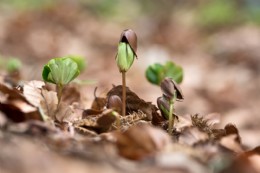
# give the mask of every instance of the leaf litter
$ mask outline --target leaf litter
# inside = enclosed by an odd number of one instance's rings
[[[35,145],[41,149],[43,144],[60,159],[65,154],[67,158],[77,157],[83,160],[91,160],[96,164],[106,165],[111,172],[117,172],[130,170],[136,172],[173,171],[182,173],[199,172],[219,172],[221,173],[248,170],[252,172],[257,172],[259,168],[256,163],[259,161],[259,151],[258,147],[253,150],[249,150],[242,144],[242,140],[239,134],[239,131],[234,124],[228,124],[223,128],[216,127],[220,121],[220,115],[216,113],[209,114],[203,116],[198,114],[192,115],[177,115],[177,120],[173,134],[170,137],[166,132],[168,122],[160,113],[158,108],[150,102],[146,102],[128,88],[126,92],[126,100],[127,116],[121,117],[121,97],[122,85],[114,86],[107,93],[106,97],[96,97],[96,89],[94,92],[95,98],[90,109],[81,108],[80,98],[78,98],[79,92],[76,87],[66,88],[73,93],[76,93],[74,98],[64,97],[62,102],[59,106],[56,91],[48,90],[44,82],[38,81],[30,81],[22,86],[20,90],[13,88],[2,82],[0,86],[1,100],[0,128],[0,143],[4,143],[5,139],[9,136],[17,137],[21,143],[20,149],[28,145]],[[4,160],[5,155],[1,151],[0,160]],[[40,139],[37,144],[33,144],[34,138]],[[23,152],[17,148],[17,154]],[[8,144],[2,144],[6,149]],[[16,159],[7,153],[11,159]],[[45,158],[55,157],[46,155]],[[26,139],[20,135],[26,135]],[[141,165],[142,169],[137,168]],[[238,167],[241,169],[234,169]]]

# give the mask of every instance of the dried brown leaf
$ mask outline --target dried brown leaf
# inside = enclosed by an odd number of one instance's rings
[[[56,92],[52,91],[48,91],[43,89],[42,91],[41,89],[41,98],[39,107],[41,111],[42,114],[43,112],[43,114],[48,116],[49,117],[54,120],[55,119],[55,115],[57,110],[58,100]]]
[[[35,81],[35,80],[24,84],[23,91],[24,96],[29,103],[36,107],[39,107],[40,105],[40,101],[41,103],[42,97],[41,91],[42,87],[46,84],[44,82],[40,81]]]
[[[91,106],[91,109],[98,110],[102,111],[106,105],[106,98],[100,97],[98,97],[96,96],[97,86],[94,91],[94,98],[95,98]]]
[[[7,119],[3,112],[0,111],[0,129],[6,125],[7,123]]]
[[[149,125],[145,124],[139,124],[131,127],[126,131],[122,133],[118,133],[117,136],[117,145],[120,156],[121,155],[127,158],[136,160],[146,158],[144,157],[152,156],[158,152],[163,150],[170,142],[170,138],[167,133],[160,129],[158,129]]]
[[[221,137],[220,144],[226,148],[230,149],[230,150],[235,152],[236,153],[241,153],[245,150],[243,150],[241,144],[236,140],[237,136],[236,134],[233,134],[226,136],[222,138]]]
[[[69,105],[75,102],[76,102],[80,103],[81,99],[81,95],[80,93],[76,87],[72,85],[70,85],[66,86],[63,90],[62,98],[62,102],[63,102]]]
[[[131,114],[134,112],[138,112],[139,110],[146,114],[149,120],[152,120],[152,116],[153,112],[156,112],[157,110],[156,106],[149,102],[145,102],[144,100],[140,98],[133,92],[127,87],[126,90],[126,112],[127,114]],[[122,85],[120,85],[113,87],[107,94],[107,98],[109,101],[109,98],[115,95],[119,97],[122,101]]]
[[[101,128],[105,128],[105,132],[116,120],[116,116],[114,115],[113,115],[112,111],[114,110],[106,110],[108,111],[104,111],[102,114],[102,116],[97,119],[97,125]]]
[[[197,128],[195,127],[191,127],[193,128],[187,128],[181,132],[180,136],[179,137],[179,143],[184,144],[190,145],[191,146],[199,142],[204,141],[208,139],[208,137],[207,133],[201,131]]]

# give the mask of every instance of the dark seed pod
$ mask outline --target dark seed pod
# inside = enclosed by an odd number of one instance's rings
[[[172,78],[166,77],[161,83],[161,89],[163,93],[164,96],[169,99],[169,100],[173,98],[176,93],[176,100],[181,101],[184,99],[182,92],[179,86],[178,85]]]
[[[111,95],[113,96],[108,97],[107,108],[112,109],[119,113],[120,115],[122,112],[122,101],[120,97],[116,95]]]
[[[120,42],[124,42],[129,44],[132,50],[133,51],[135,56],[137,57],[137,37],[136,33],[132,30],[131,29],[127,29],[123,31],[120,37],[119,43]]]
[[[157,105],[160,111],[162,116],[166,119],[169,119],[169,113],[170,105],[168,100],[163,97],[158,97],[157,100]]]

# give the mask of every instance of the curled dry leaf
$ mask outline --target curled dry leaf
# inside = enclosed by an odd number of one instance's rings
[[[6,98],[1,100],[0,109],[7,117],[9,119],[15,122],[21,122],[30,119],[36,119],[40,120],[42,118],[41,117],[37,109],[27,102],[27,101],[23,95],[16,89],[4,84],[0,84],[0,91],[5,97]]]
[[[139,110],[146,114],[147,114],[148,119],[151,120],[154,112],[158,111],[157,110],[156,106],[149,102],[145,102],[144,100],[140,98],[133,92],[127,87],[126,88],[126,112],[127,114],[131,114],[134,112],[138,112]],[[113,87],[107,94],[107,101],[108,99],[109,101],[110,97],[118,96],[122,101],[122,85],[120,85]]]
[[[116,143],[118,148],[119,154],[123,156],[124,157],[131,159],[136,160],[142,159],[149,156],[152,156],[161,151],[169,144],[171,140],[167,133],[160,129],[158,129],[149,125],[145,124],[139,124],[131,127],[126,131],[122,133],[118,133],[117,136],[117,141]]]
[[[62,102],[67,103],[69,105],[75,102],[76,102],[80,103],[81,99],[81,97],[80,93],[76,87],[72,85],[67,85],[69,86],[64,87],[62,97]]]
[[[54,120],[55,118],[55,113],[56,115],[58,101],[56,92],[52,91],[48,91],[42,88],[45,86],[44,82],[40,81],[31,81],[27,83],[26,83],[23,88],[23,93],[28,102],[38,108],[39,108],[40,112],[43,116],[47,116],[52,119]]]
[[[237,135],[236,134],[233,134],[226,136],[222,138],[221,137],[220,144],[226,148],[227,148],[236,153],[241,153],[245,150],[243,150],[241,144],[235,139],[237,139]]]
[[[98,97],[96,96],[97,86],[94,91],[94,98],[95,98],[91,106],[91,109],[101,111],[103,110],[106,104],[106,98],[100,97]]]
[[[39,108],[43,114],[48,116],[49,117],[54,120],[55,119],[55,115],[57,110],[58,100],[56,92],[52,91],[43,90],[41,91],[42,99],[41,97]]]
[[[40,81],[35,81],[35,80],[24,84],[23,88],[23,92],[24,96],[29,103],[36,107],[39,107],[40,105],[40,101],[41,103],[42,97],[41,91],[42,87],[46,84],[44,82]]]
[[[184,144],[190,145],[191,146],[199,142],[204,141],[208,139],[208,137],[207,133],[201,131],[197,128],[195,127],[191,127],[189,128],[185,128],[187,129],[183,130],[179,137],[179,143]]]

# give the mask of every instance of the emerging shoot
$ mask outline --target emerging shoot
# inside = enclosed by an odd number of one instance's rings
[[[157,104],[160,110],[163,117],[169,120],[168,131],[169,134],[171,134],[173,129],[175,117],[174,113],[174,103],[177,99],[177,101],[182,101],[184,98],[181,90],[177,84],[173,79],[166,77],[161,83],[161,88],[163,95],[163,96],[158,98],[157,100]]]
[[[52,83],[57,85],[56,86],[58,99],[58,106],[61,100],[62,92],[62,91],[65,85],[66,85],[69,83],[79,75],[80,71],[76,62],[70,58],[64,57],[62,58],[56,58],[52,59],[44,66],[42,74],[44,81]]]
[[[127,29],[123,31],[120,38],[118,46],[118,51],[116,57],[117,67],[118,65],[119,70],[122,74],[122,116],[125,116],[126,114],[126,77],[125,75],[132,65],[135,58],[136,56],[137,58],[136,50],[137,52],[137,37],[134,31],[130,29]]]

